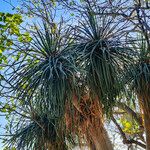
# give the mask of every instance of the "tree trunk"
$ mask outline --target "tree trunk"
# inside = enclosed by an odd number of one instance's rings
[[[98,98],[99,97],[96,97],[92,104],[91,108],[90,106],[91,111],[93,114],[91,121],[91,123],[89,127],[89,131],[92,139],[95,144],[96,150],[113,150],[113,147],[109,137],[108,136],[107,132],[104,127],[103,114],[102,106],[99,101]]]
[[[106,131],[102,125],[97,128],[95,128],[94,124],[93,126],[91,125],[89,129],[89,133],[93,142],[95,146],[95,150],[113,150],[113,147]]]
[[[63,142],[58,143],[59,141],[54,142],[52,143],[48,141],[49,142],[45,143],[45,150],[67,150],[66,144]],[[41,150],[41,149],[40,148],[40,150]]]
[[[144,119],[144,125],[146,137],[146,150],[150,150],[150,97],[145,95],[144,96],[142,95],[139,96],[139,101],[140,105],[142,108]]]
[[[146,150],[150,150],[150,99],[148,98],[143,98],[143,102],[142,106],[143,106],[144,120],[144,125],[146,137]]]
[[[113,147],[106,131],[104,127],[103,119],[103,115],[102,106],[99,102],[98,97],[92,100],[90,98],[88,95],[84,95],[86,96],[82,97],[82,100],[78,101],[78,100],[77,96],[74,96],[73,102],[75,109],[74,121],[78,126],[77,133],[79,130],[79,135],[80,133],[85,136],[87,143],[91,149],[92,150],[113,150]],[[66,115],[68,127],[70,128],[71,127],[71,123],[69,115],[68,115],[69,113],[66,114]]]
[[[144,109],[144,124],[146,136],[146,150],[150,150],[150,109],[146,111],[149,111],[147,112],[146,113]]]

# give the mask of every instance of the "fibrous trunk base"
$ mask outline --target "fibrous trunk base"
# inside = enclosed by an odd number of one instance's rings
[[[74,96],[73,101],[74,108],[74,112],[73,121],[72,119],[68,112],[69,112],[69,108],[65,109],[67,110],[66,117],[67,126],[68,128],[72,128],[72,122],[74,122],[75,126],[75,128],[73,128],[72,132],[76,133],[81,137],[85,137],[85,139],[87,142],[87,143],[91,149],[92,150],[113,150],[113,147],[108,136],[106,131],[104,127],[103,119],[103,115],[102,106],[99,101],[97,96],[93,99],[90,99],[90,97],[86,95],[80,100],[79,101],[77,96]]]

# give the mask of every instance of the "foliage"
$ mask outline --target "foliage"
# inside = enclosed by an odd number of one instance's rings
[[[76,48],[79,54],[79,60],[82,66],[86,72],[86,78],[88,86],[92,91],[94,94],[98,95],[100,102],[104,105],[104,109],[107,114],[111,109],[115,103],[115,100],[119,93],[121,89],[121,84],[119,80],[120,76],[120,74],[123,71],[122,66],[127,64],[131,58],[128,53],[131,53],[131,49],[128,47],[124,47],[121,42],[118,38],[121,38],[121,33],[117,38],[116,33],[118,35],[120,31],[117,26],[121,26],[121,24],[117,22],[118,23],[110,23],[110,20],[113,20],[115,22],[116,18],[114,18],[107,16],[103,15],[103,16],[93,14],[93,10],[98,9],[95,5],[91,10],[88,10],[88,6],[85,15],[81,14],[80,18],[84,18],[80,21],[79,19],[79,24],[75,38],[78,40],[77,43],[77,48]],[[99,13],[105,13],[105,10],[100,10],[96,12]],[[116,38],[112,38],[112,37],[116,37]]]
[[[122,126],[123,131],[127,134],[132,135],[142,132],[139,130],[139,124],[134,120],[132,116],[129,115],[125,115],[120,118],[120,122]]]
[[[18,41],[23,42],[29,42],[31,41],[31,37],[30,37],[29,33],[26,32],[24,33],[21,32],[20,27],[21,23],[23,22],[22,17],[20,14],[16,14],[4,13],[0,12],[0,63],[4,63],[3,62],[7,64],[7,58],[5,51],[5,50],[9,50],[9,49],[11,50],[15,40],[16,37]]]
[[[15,134],[11,140],[17,142],[17,148],[21,149],[25,147],[29,149],[36,148],[38,143],[41,149],[45,147],[46,140],[52,143],[55,142],[56,144],[58,139],[62,136],[62,140],[64,140],[63,134],[65,126],[62,122],[60,128],[60,121],[63,120],[65,109],[66,104],[69,105],[72,98],[73,93],[76,88],[75,77],[76,72],[77,74],[77,67],[75,66],[74,57],[67,43],[71,41],[68,39],[67,33],[69,36],[69,30],[65,31],[64,29],[61,29],[61,24],[55,29],[46,23],[44,21],[43,25],[43,29],[37,29],[35,25],[36,31],[31,34],[33,38],[29,48],[25,52],[25,57],[20,57],[18,61],[20,63],[18,68],[18,63],[16,66],[16,70],[12,74],[11,78],[11,82],[13,85],[15,94],[19,102],[21,102],[21,107],[24,107],[26,115],[31,115],[30,125],[26,124],[20,129],[16,129]],[[51,133],[56,135],[50,137]],[[48,138],[55,138],[52,141]],[[65,32],[65,36],[62,35],[64,31]],[[54,131],[57,129],[62,131]],[[25,137],[27,141],[23,141]],[[64,141],[59,141],[62,143]],[[20,49],[17,50],[20,52]],[[60,134],[56,134],[60,132]],[[40,145],[39,140],[41,143]]]
[[[144,130],[147,135],[146,125],[142,122],[146,120],[144,115],[149,111],[150,83],[150,73],[149,52],[150,48],[149,35],[149,24],[147,23],[148,17],[144,15],[149,13],[148,3],[145,2],[141,5],[137,2],[130,0],[123,3],[120,1],[106,1],[102,2],[98,0],[63,1],[47,0],[34,0],[32,1],[23,1],[22,9],[19,10],[24,16],[31,15],[34,23],[31,23],[31,28],[23,30],[21,26],[23,21],[22,15],[18,14],[0,13],[0,45],[0,63],[4,66],[0,76],[0,96],[6,100],[0,103],[1,107],[0,109],[1,113],[5,114],[8,122],[6,129],[7,138],[4,136],[5,149],[43,149],[62,150],[70,149],[70,145],[79,145],[86,144],[92,149],[98,149],[96,144],[98,129],[102,130],[107,119],[114,124],[117,130],[113,130],[121,135],[124,144],[127,144],[130,149],[134,144],[146,149],[146,143],[144,139]],[[101,132],[100,138],[105,135]],[[109,143],[109,138],[104,142]],[[67,17],[63,17],[65,13]],[[142,34],[139,38],[139,33]]]

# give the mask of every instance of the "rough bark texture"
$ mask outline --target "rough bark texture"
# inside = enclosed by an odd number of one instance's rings
[[[78,99],[75,95],[73,101],[74,104],[75,114],[72,121],[68,113],[66,115],[66,119],[67,127],[70,128],[71,128],[72,124],[71,124],[73,120],[75,124],[77,126],[75,127],[73,132],[79,132],[76,134],[79,134],[86,139],[87,143],[91,149],[92,150],[113,150],[113,147],[106,131],[104,127],[102,107],[97,97],[94,99],[90,99],[88,95],[85,95],[79,102]],[[69,112],[69,110],[66,111]]]
[[[142,106],[142,111],[144,112],[142,112],[144,116],[143,120],[144,118],[144,125],[146,137],[146,150],[150,150],[150,95],[148,94],[150,94],[149,92],[146,96],[146,94],[142,95],[139,96],[139,101],[141,108]]]
[[[95,146],[95,150],[113,150],[113,147],[106,131],[102,125],[100,128],[96,128],[91,126],[89,129],[89,132],[91,133],[89,133],[92,139]]]
[[[150,110],[149,108],[149,112],[145,112],[144,110],[144,122],[146,137],[146,150],[150,150]]]
[[[55,142],[52,143],[48,141],[49,142],[45,143],[45,150],[67,150],[66,144],[61,142],[59,143],[57,142],[53,143]],[[41,149],[40,148],[40,150],[41,150]]]
[[[148,96],[147,98],[143,98],[143,102],[142,100],[143,104],[144,121],[144,124],[146,136],[146,150],[150,150],[150,99]]]

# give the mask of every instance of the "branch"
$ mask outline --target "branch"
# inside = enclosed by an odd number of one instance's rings
[[[149,27],[146,22],[143,21],[141,16],[140,15],[140,10],[138,6],[136,9],[136,10],[138,22],[140,26],[140,28],[144,35],[148,45],[148,49],[150,49],[150,43],[148,34],[147,29],[149,29]],[[144,27],[145,27],[145,28],[144,29]]]
[[[113,116],[111,117],[113,118],[111,118],[114,123],[118,129],[123,139],[123,143],[126,144],[135,144],[145,149],[146,149],[146,145],[140,142],[133,139],[127,139],[126,135],[123,131],[122,129]]]
[[[141,127],[143,127],[142,122],[142,118],[138,116],[137,115],[132,109],[125,104],[120,102],[118,102],[117,105],[119,108],[125,111],[131,115],[132,117],[133,115],[133,117],[137,122],[140,126]]]

